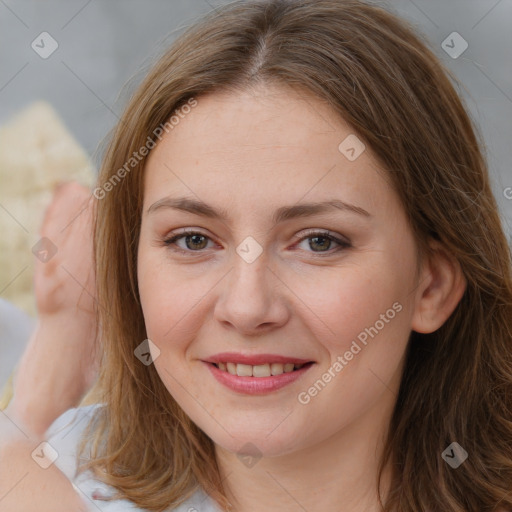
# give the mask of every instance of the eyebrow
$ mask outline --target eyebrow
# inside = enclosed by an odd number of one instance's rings
[[[370,218],[371,214],[362,208],[342,201],[338,199],[334,199],[323,202],[302,203],[291,206],[284,206],[276,210],[272,218],[273,223],[276,224],[293,218],[306,217],[335,210],[339,210]],[[199,200],[185,197],[171,198],[173,197],[164,197],[150,206],[147,211],[148,214],[152,213],[163,208],[169,208],[183,211],[209,218],[226,221],[229,216],[226,210],[222,209],[217,210],[211,206]]]

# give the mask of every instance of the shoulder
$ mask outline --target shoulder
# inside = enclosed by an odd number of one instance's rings
[[[48,429],[45,436],[49,451],[52,455],[53,462],[72,483],[74,488],[88,506],[90,511],[115,512],[133,511],[144,512],[132,502],[127,500],[100,501],[102,496],[109,496],[115,489],[98,480],[88,470],[77,476],[78,456],[78,448],[88,422],[99,408],[104,407],[104,404],[94,404],[70,409],[57,418]]]
[[[101,496],[107,497],[115,492],[113,488],[94,478],[91,472],[87,471],[77,476],[76,472],[78,460],[78,445],[89,421],[100,408],[105,407],[105,404],[94,404],[70,409],[57,418],[46,432],[46,441],[50,446],[55,458],[54,463],[66,476],[70,480],[77,491],[88,505],[90,511],[115,512],[123,512],[127,511],[146,512],[128,500],[105,501],[101,500]],[[199,488],[192,496],[179,506],[165,512],[220,512],[220,510],[212,499]]]

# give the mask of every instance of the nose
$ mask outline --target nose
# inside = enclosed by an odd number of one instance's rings
[[[276,271],[271,269],[268,265],[268,260],[264,252],[255,261],[249,262],[245,260],[238,254],[234,254],[234,265],[226,278],[222,280],[222,287],[215,306],[214,318],[228,329],[235,330],[246,336],[257,335],[281,327],[286,324],[290,316],[290,309],[287,297],[287,288]]]

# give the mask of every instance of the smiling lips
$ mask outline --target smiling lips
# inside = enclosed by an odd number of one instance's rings
[[[248,355],[233,353],[222,353],[214,356],[205,361],[213,375],[219,382],[236,391],[251,394],[260,394],[276,390],[294,381],[310,368],[315,362],[310,360],[271,354]]]
[[[255,354],[251,355],[238,353],[223,352],[211,357],[205,361],[213,364],[222,371],[227,372],[230,374],[245,377],[267,377],[280,375],[284,373],[288,373],[301,368],[306,364],[312,362],[311,360],[289,357],[276,354]]]

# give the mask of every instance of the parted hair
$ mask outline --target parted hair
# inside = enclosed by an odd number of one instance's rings
[[[109,141],[96,186],[104,187],[153,133],[190,99],[218,91],[239,92],[258,84],[281,84],[312,93],[338,113],[373,152],[399,196],[421,255],[429,255],[429,240],[436,240],[457,259],[468,285],[451,318],[432,334],[410,333],[402,380],[382,459],[375,462],[380,474],[387,461],[393,461],[393,477],[389,494],[380,497],[383,512],[487,512],[512,509],[512,299],[511,254],[492,193],[482,138],[455,88],[459,84],[438,59],[423,35],[388,9],[354,0],[246,0],[230,3],[212,11],[185,30],[159,58],[130,99]],[[183,503],[199,486],[225,510],[230,510],[216,460],[213,441],[191,421],[165,388],[153,365],[143,365],[134,355],[135,348],[147,337],[137,284],[137,251],[142,214],[144,165],[147,157],[142,157],[97,204],[94,240],[98,306],[102,344],[102,365],[96,389],[103,406],[96,409],[80,448],[82,454],[90,441],[89,455],[81,460],[80,471],[91,469],[96,477],[118,490],[114,498],[128,498],[141,508],[156,512]],[[443,460],[442,452],[454,441],[467,451],[468,459],[455,470]]]

